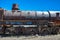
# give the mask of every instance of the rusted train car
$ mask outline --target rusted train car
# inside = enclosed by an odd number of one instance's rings
[[[59,34],[60,32],[60,11],[23,11],[19,10],[18,5],[14,4],[12,10],[8,11],[9,10],[4,10],[0,8],[0,34],[21,34],[26,35],[31,34],[35,35],[36,34],[42,35],[55,34]]]

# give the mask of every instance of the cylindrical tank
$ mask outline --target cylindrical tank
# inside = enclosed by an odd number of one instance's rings
[[[49,19],[49,16],[51,16],[51,18],[53,19],[53,18],[56,18],[57,13],[59,13],[59,17],[60,17],[60,11],[58,12],[57,11],[49,11],[49,12],[48,11],[19,11],[19,12],[18,11],[12,12],[12,11],[6,11],[4,12],[4,15],[6,17],[8,16],[8,17],[12,17],[12,18],[15,17],[15,18],[18,17],[19,18],[20,17],[21,18],[21,17],[24,17],[26,19],[26,18],[32,18],[32,19]],[[50,12],[50,14],[49,13]],[[12,16],[14,16],[12,17]]]

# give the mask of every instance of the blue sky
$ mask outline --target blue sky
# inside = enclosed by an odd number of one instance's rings
[[[37,10],[38,11],[43,10],[44,11],[49,10],[53,10],[54,12],[54,10],[58,11],[59,10],[60,12],[60,0],[0,0],[0,7],[5,8],[3,9],[11,10],[12,6],[12,4],[17,3],[19,6],[20,10],[32,10],[36,11]]]

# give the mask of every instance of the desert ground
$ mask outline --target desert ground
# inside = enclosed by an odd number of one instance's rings
[[[52,35],[40,36],[37,35],[33,36],[16,36],[4,37],[0,37],[0,40],[60,40],[60,34],[58,35]]]

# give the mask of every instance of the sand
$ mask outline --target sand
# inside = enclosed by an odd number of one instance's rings
[[[60,34],[58,35],[50,35],[46,36],[48,35],[44,36],[37,36],[39,35],[31,36],[21,36],[17,37],[17,36],[5,37],[0,37],[0,40],[60,40]]]

